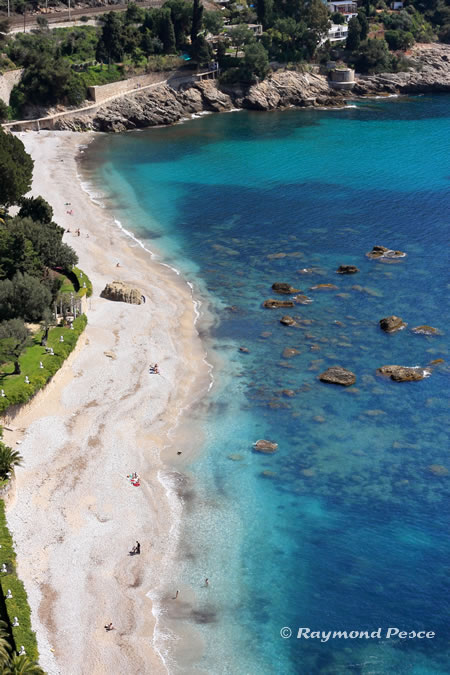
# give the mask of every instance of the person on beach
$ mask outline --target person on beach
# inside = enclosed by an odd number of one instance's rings
[[[207,577],[205,580],[205,587],[208,587],[209,583],[209,579]]]
[[[141,296],[142,301],[145,305],[146,299],[144,295],[141,295]]]
[[[176,600],[178,598],[179,592],[178,590],[177,590],[175,595],[172,599]]]
[[[114,630],[114,627],[111,621],[109,624],[105,625],[105,630],[109,632],[109,631]]]
[[[120,263],[118,262],[117,261],[116,267],[120,267]]]
[[[137,540],[136,542],[135,551],[136,554],[140,555],[140,544]]]

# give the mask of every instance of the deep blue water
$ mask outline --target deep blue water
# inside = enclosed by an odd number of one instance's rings
[[[448,223],[450,219],[450,96],[368,102],[340,111],[290,111],[206,116],[177,126],[101,138],[90,148],[89,159],[95,162],[94,180],[104,191],[117,216],[193,281],[199,295],[207,293],[217,318],[209,345],[225,363],[210,399],[196,412],[205,440],[204,452],[189,469],[193,487],[180,548],[180,582],[191,583],[198,593],[191,617],[205,637],[207,650],[200,664],[208,673],[259,674],[365,673],[431,675],[450,673],[448,647],[449,590],[448,475],[434,464],[450,469],[448,454]],[[384,364],[425,365],[442,358],[427,380],[398,384],[375,375],[376,368]],[[309,296],[313,302],[286,310],[263,310],[262,300],[275,296],[270,285],[285,280]],[[382,639],[295,639],[299,626],[322,631],[381,630]],[[355,372],[357,384],[346,389],[319,382],[318,373],[337,363]],[[407,257],[389,264],[364,257],[375,243],[407,252]],[[386,639],[387,628],[434,631],[435,639]],[[378,328],[378,320],[394,313],[409,324],[401,333],[386,335]],[[276,440],[280,449],[271,457],[252,453],[252,443],[260,437]],[[443,333],[429,338],[409,330],[421,324],[433,325]],[[334,273],[340,264],[355,264],[361,271],[348,277]],[[287,312],[298,320],[298,327],[281,326],[278,319]],[[333,283],[335,290],[309,290],[318,283]],[[290,627],[295,635],[285,640],[279,635],[281,627]],[[287,346],[300,351],[290,359],[281,354]],[[208,589],[198,588],[206,575],[211,581]]]

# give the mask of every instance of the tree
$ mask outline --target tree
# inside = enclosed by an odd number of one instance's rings
[[[12,449],[0,441],[0,479],[6,479],[8,474],[13,474],[15,466],[22,466],[23,458],[18,451]]]
[[[16,137],[6,133],[0,128],[0,205],[7,207],[15,203],[25,194],[30,190],[31,186],[33,167],[34,163],[30,156],[25,150],[23,143]]]
[[[244,49],[244,57],[243,70],[247,80],[251,80],[254,75],[260,79],[264,79],[269,69],[269,64],[268,55],[266,50],[261,43],[255,42],[247,45]]]
[[[264,29],[265,29],[271,26],[273,22],[273,0],[257,0],[256,6],[257,14],[258,21],[262,24]]]
[[[124,55],[123,42],[123,24],[118,12],[109,12],[105,17],[100,38],[97,46],[96,57],[98,61],[111,63],[122,61]]]
[[[404,51],[410,48],[414,43],[414,36],[410,32],[398,30],[390,30],[385,32],[384,37],[388,45],[391,50],[402,50]]]
[[[54,316],[52,312],[49,308],[46,308],[43,313],[41,324],[41,329],[43,330],[43,334],[40,342],[41,346],[45,346],[47,344],[48,334],[51,326],[55,324],[55,320]]]
[[[344,15],[340,12],[334,12],[331,16],[332,23],[336,25],[340,25],[345,24],[345,19]]]
[[[55,223],[51,222],[43,223],[35,221],[30,218],[23,218],[17,217],[8,222],[8,230],[11,235],[22,235],[30,244],[40,260],[41,266],[45,266],[54,269],[58,267],[65,269],[71,269],[78,261],[78,257],[74,250],[62,241],[64,230]],[[1,236],[2,232],[0,229],[0,274],[2,261],[1,252]],[[30,271],[26,270],[19,269],[19,271]]]
[[[42,197],[38,196],[39,197],[22,198],[20,202],[21,207],[18,214],[19,218],[24,218],[29,217],[34,221],[38,221],[42,223],[51,223],[53,215],[53,210],[50,204]]]
[[[9,115],[9,107],[1,98],[0,101],[0,123],[4,122],[8,119]]]
[[[242,23],[243,24],[237,24],[230,32],[230,36],[231,42],[236,49],[236,58],[240,48],[242,48],[245,44],[249,44],[254,38],[253,33],[248,29],[247,25]]]
[[[360,9],[358,12],[358,17],[357,17],[361,27],[361,31],[360,36],[361,41],[365,40],[367,38],[369,31],[369,22],[366,14],[364,10]]]
[[[448,24],[443,26],[442,30],[439,33],[439,40],[442,42],[446,44],[450,44],[450,23]]]
[[[391,68],[391,57],[386,40],[369,39],[361,44],[356,54],[355,65],[358,72],[370,74],[389,71]]]
[[[179,50],[185,48],[191,31],[192,21],[192,4],[183,0],[167,0],[164,4],[164,8],[169,8],[171,13],[171,17],[174,28],[176,46]],[[216,14],[220,14],[217,11]]]
[[[191,36],[191,43],[194,44],[202,25],[203,10],[203,6],[200,2],[200,0],[194,0],[193,5],[192,17]]]
[[[203,25],[206,31],[214,35],[218,35],[221,31],[223,27],[223,18],[220,12],[214,11],[208,11],[204,12],[203,19]]]
[[[21,655],[15,654],[6,665],[3,675],[45,675],[44,671],[35,663],[29,659],[26,655]]]
[[[36,252],[31,243],[25,236],[23,232],[0,228],[0,279],[12,279],[16,272],[28,273],[32,275],[39,274],[42,266]]]
[[[354,17],[350,19],[348,26],[348,34],[346,42],[346,47],[349,51],[353,51],[357,50],[360,44],[361,40],[361,25],[357,17]]]
[[[172,22],[170,9],[164,8],[160,10],[159,32],[158,36],[163,44],[164,53],[168,54],[172,54],[176,52],[176,42],[173,22]]]
[[[129,24],[139,24],[143,22],[144,18],[144,10],[138,6],[135,2],[130,2],[127,7],[125,14],[125,22]]]
[[[195,61],[200,65],[206,65],[211,59],[211,51],[207,41],[201,34],[196,39],[192,47],[192,56]]]
[[[28,330],[23,321],[19,319],[11,319],[0,323],[0,363],[7,363],[12,360],[14,363],[14,374],[21,374],[19,358],[28,340],[29,334]]]

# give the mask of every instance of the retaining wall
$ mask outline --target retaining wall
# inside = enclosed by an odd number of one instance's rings
[[[171,73],[167,72],[155,72],[111,83],[104,85],[93,86],[88,88],[90,98],[96,103],[100,103],[114,96],[120,95],[132,90],[135,89],[167,80]]]

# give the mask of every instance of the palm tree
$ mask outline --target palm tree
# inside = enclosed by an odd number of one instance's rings
[[[10,657],[11,645],[9,641],[10,636],[8,630],[6,622],[0,620],[0,669],[3,673],[3,669],[6,665]]]
[[[18,451],[14,450],[7,446],[2,442],[0,442],[0,479],[5,479],[8,473],[14,474],[14,468],[23,464],[23,458]]]
[[[29,659],[26,655],[22,655],[14,654],[6,664],[3,671],[2,670],[3,675],[45,675],[44,671],[34,662]]]

